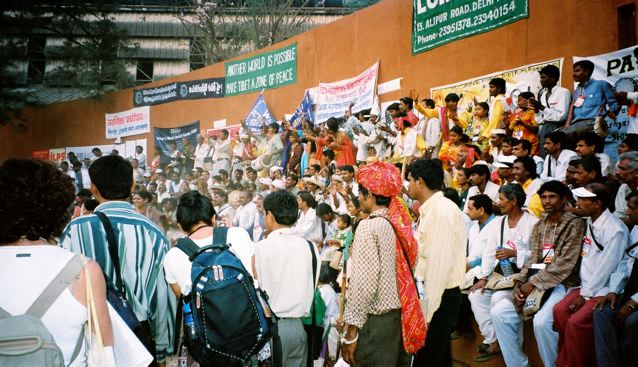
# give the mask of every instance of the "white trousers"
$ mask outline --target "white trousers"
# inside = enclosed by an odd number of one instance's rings
[[[498,302],[510,296],[512,290],[498,290],[500,291],[485,290],[482,294],[480,289],[468,294],[468,296],[474,317],[478,325],[485,344],[492,344],[497,340],[490,311]]]

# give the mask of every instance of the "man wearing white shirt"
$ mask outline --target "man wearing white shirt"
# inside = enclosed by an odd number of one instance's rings
[[[627,217],[626,213],[627,207],[627,203],[626,198],[630,193],[638,188],[638,152],[632,152],[626,152],[620,156],[618,165],[616,171],[616,176],[622,183],[617,193],[615,200],[615,210],[614,215],[624,221]]]
[[[255,254],[253,260],[255,277],[261,288],[269,295],[269,303],[272,310],[279,318],[278,331],[281,342],[282,366],[307,367],[307,336],[301,320],[310,310],[319,273],[319,255],[315,247],[304,239],[294,233],[291,227],[297,221],[298,211],[297,199],[290,193],[284,190],[280,190],[272,193],[264,199],[265,222],[266,230],[269,234],[267,238],[255,244]],[[316,271],[313,275],[313,256],[317,261]]]
[[[300,191],[297,195],[297,200],[300,211],[299,219],[298,219],[293,228],[294,233],[312,242],[317,245],[321,244],[323,240],[322,235],[322,228],[321,219],[316,214],[315,207],[316,209],[317,203],[312,194],[307,191]]]
[[[490,313],[490,309],[500,301],[509,297],[512,290],[486,290],[485,287],[500,260],[509,259],[512,264],[522,265],[525,261],[525,253],[518,253],[518,246],[523,245],[529,249],[530,237],[534,226],[538,220],[535,216],[523,210],[523,204],[526,196],[521,186],[517,184],[508,184],[499,189],[499,199],[497,204],[503,215],[491,221],[484,230],[486,242],[482,255],[480,272],[477,277],[479,281],[470,289],[469,298],[475,318],[484,339],[483,344],[479,350],[480,355],[475,361],[482,362],[495,358],[501,354],[499,345]],[[517,261],[518,257],[522,261]]]
[[[220,170],[223,169],[227,171],[227,173],[230,168],[230,139],[228,130],[224,129],[219,133],[221,134],[215,143],[214,152],[212,157],[213,161],[213,176],[218,175]]]
[[[254,223],[255,223],[255,218],[258,214],[257,208],[255,204],[252,200],[252,194],[248,191],[243,191],[240,193],[239,200],[240,205],[236,211],[235,216],[233,219],[233,225],[243,228],[252,236]]]
[[[578,158],[575,152],[564,148],[567,140],[567,137],[565,133],[561,131],[555,131],[546,135],[543,145],[546,154],[543,166],[543,170],[540,177],[545,182],[553,180],[564,181],[569,161]]]
[[[204,159],[207,157],[210,150],[210,146],[205,142],[203,135],[198,135],[196,139],[197,139],[197,144],[195,148],[195,155],[194,168],[204,168]]]
[[[548,134],[563,126],[567,118],[570,108],[571,96],[571,92],[567,89],[557,84],[560,79],[560,69],[554,65],[547,65],[539,71],[542,89],[538,92],[538,100],[532,99],[526,102],[537,111],[536,120],[540,126],[539,137],[539,142],[543,143]],[[546,148],[541,144],[540,149],[541,156],[544,158],[547,153]]]
[[[555,363],[560,366],[585,366],[592,365],[595,357],[594,349],[593,312],[595,304],[610,291],[610,279],[618,264],[621,260],[628,241],[628,232],[626,226],[607,209],[611,199],[609,191],[604,184],[593,183],[572,191],[577,198],[577,207],[582,211],[583,215],[588,216],[586,234],[582,244],[580,270],[581,286],[570,293],[560,302],[554,306],[554,328],[559,334],[559,352]]]
[[[145,170],[146,168],[146,160],[147,162],[146,156],[143,152],[143,148],[141,145],[137,145],[135,149],[135,154],[133,158],[134,158],[138,160],[139,167]]]
[[[219,190],[213,194],[212,200],[216,214],[217,218],[221,219],[226,218],[231,220],[235,218],[236,211],[228,202],[228,196],[225,191]]]
[[[352,130],[354,134],[354,139],[353,144],[357,147],[356,162],[365,162],[368,157],[367,148],[368,150],[368,139],[374,128],[372,124],[367,120],[366,120],[357,125],[355,125]]]
[[[613,174],[613,166],[610,157],[605,153],[596,153],[598,146],[605,143],[602,138],[601,138],[593,132],[589,133],[586,133],[578,137],[577,140],[575,150],[579,157],[584,157],[594,155],[599,158],[601,165],[601,172],[603,177]]]
[[[346,190],[352,199],[358,197],[359,189],[358,183],[354,179],[354,168],[350,165],[339,166],[338,169],[343,180],[343,185]]]
[[[624,366],[630,366],[635,363],[638,351],[635,347],[638,343],[638,292],[638,265],[635,260],[638,256],[638,192],[633,191],[627,198],[627,215],[630,222],[633,226],[622,260],[611,276],[610,285],[610,293],[598,302],[593,316],[597,366],[601,367]]]
[[[484,229],[495,217],[493,213],[493,202],[491,198],[484,194],[478,194],[468,198],[467,213],[469,217],[473,220],[468,237],[467,262],[468,273],[465,278],[468,280],[468,274],[472,277],[472,281],[480,275],[482,257],[487,239]]]
[[[480,194],[485,194],[491,198],[495,203],[498,199],[499,186],[496,184],[490,181],[490,172],[488,166],[483,164],[476,164],[468,169],[468,174],[470,182],[473,186],[470,187],[468,191],[467,197],[471,197]],[[463,211],[467,213],[468,207],[468,201],[466,201]]]

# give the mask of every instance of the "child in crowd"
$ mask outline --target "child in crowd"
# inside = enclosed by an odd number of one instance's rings
[[[469,137],[472,144],[476,144],[482,151],[486,150],[489,140],[487,139],[479,143],[479,139],[484,133],[489,123],[488,115],[489,113],[489,105],[485,102],[478,102],[474,107],[472,112],[472,116],[465,130],[465,134]]]
[[[321,355],[325,358],[329,358],[334,362],[336,358],[337,342],[339,338],[339,334],[336,327],[336,323],[339,315],[339,299],[337,294],[334,289],[336,282],[337,272],[324,262],[321,266],[318,281],[318,289],[325,304],[326,310],[323,322],[324,327],[323,338],[324,341]]]
[[[534,98],[534,94],[530,92],[522,92],[518,97],[517,107],[516,111],[509,116],[510,123],[506,131],[511,134],[512,137],[518,139],[526,139],[532,143],[532,149],[530,153],[531,156],[539,155],[538,124],[535,119],[535,111],[533,108],[529,108],[530,105],[528,101]]]

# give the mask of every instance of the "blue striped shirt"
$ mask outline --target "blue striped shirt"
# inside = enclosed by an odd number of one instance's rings
[[[116,236],[118,240],[121,271],[127,298],[139,321],[148,320],[153,331],[156,344],[157,357],[160,362],[165,355],[173,353],[173,342],[175,331],[176,300],[165,280],[164,270],[162,265],[164,257],[170,248],[168,240],[157,225],[135,211],[129,203],[121,201],[109,201],[99,205],[94,211],[104,212],[116,230]],[[104,227],[96,214],[79,217],[71,221],[64,230],[59,241],[60,246],[73,252],[83,254],[97,261],[104,271],[108,282],[114,285],[115,273],[111,259],[108,253],[108,244]]]

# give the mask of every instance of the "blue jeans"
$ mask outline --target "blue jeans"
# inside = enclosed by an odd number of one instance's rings
[[[607,304],[603,310],[596,310],[593,315],[594,327],[594,337],[596,349],[596,359],[598,367],[627,366],[635,365],[638,355],[638,316],[638,312],[634,312],[626,318],[624,328],[617,328],[615,324],[617,314],[622,304],[617,304],[615,310],[611,310],[610,306]]]

